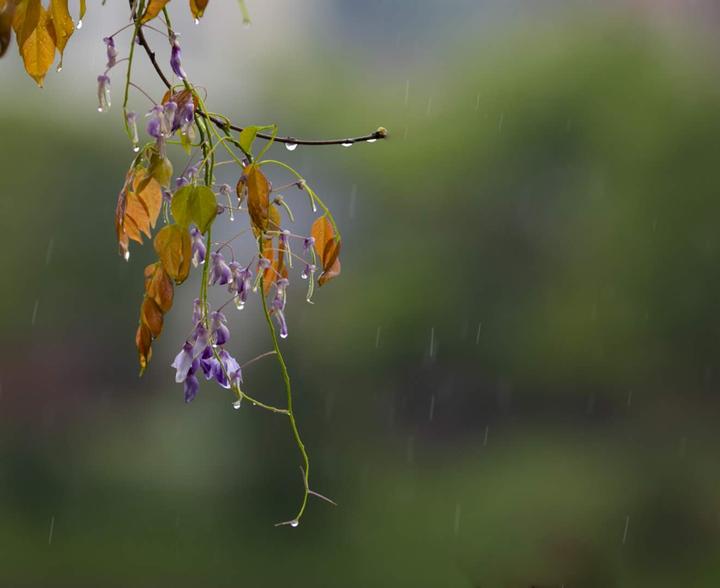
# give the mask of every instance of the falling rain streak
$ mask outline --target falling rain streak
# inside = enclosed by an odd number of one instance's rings
[[[430,331],[430,338],[428,352],[428,357],[432,360],[434,359],[437,351],[437,346],[435,338],[435,330],[433,326]]]
[[[461,509],[461,505],[457,502],[455,506],[454,523],[454,534],[457,536],[459,533],[460,527]]]
[[[482,322],[479,322],[477,330],[476,335],[475,341],[476,345],[479,344],[480,340],[480,336],[482,327]]]
[[[488,440],[490,426],[486,426],[484,434],[483,442],[483,446],[487,446]]]
[[[36,321],[38,310],[39,304],[39,300],[38,298],[35,302],[32,313],[31,321],[31,325],[34,325]]]
[[[426,116],[430,116],[432,111],[432,97],[429,97],[428,100],[426,110]]]
[[[627,539],[628,531],[629,527],[630,517],[631,516],[627,515],[625,520],[625,524],[622,539],[622,544],[625,544]]]
[[[405,90],[404,105],[407,106],[409,102],[410,85],[410,81],[409,78],[406,82]]]
[[[431,396],[429,412],[429,421],[433,421],[434,417],[435,407],[435,394],[431,395]]]
[[[505,113],[502,113],[499,119],[498,124],[498,133],[502,133],[504,124],[505,117]]]
[[[49,531],[48,538],[48,544],[49,546],[52,542],[53,537],[55,520],[54,514],[51,518]]]
[[[381,330],[381,326],[378,326],[376,332],[375,344],[375,348],[379,348],[380,342]]]
[[[50,237],[46,251],[45,261],[46,265],[49,265],[51,261],[54,247],[54,238]]]

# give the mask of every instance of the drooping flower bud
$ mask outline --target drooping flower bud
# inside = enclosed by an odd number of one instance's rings
[[[194,267],[204,263],[206,258],[206,248],[202,234],[197,227],[193,226],[190,231],[191,239],[191,244],[192,262]]]
[[[109,109],[111,105],[110,84],[110,78],[104,74],[97,77],[98,87],[98,112],[103,112]]]
[[[315,241],[314,237],[305,237],[303,244],[303,253],[307,253],[311,250],[314,245]]]
[[[117,51],[115,46],[113,37],[106,37],[102,40],[106,43],[107,62],[106,66],[108,70],[116,65]]]
[[[171,39],[172,46],[171,49],[171,55],[170,64],[173,71],[178,77],[184,80],[187,76],[183,69],[182,64],[182,54],[180,46],[175,35],[173,35]]]
[[[199,366],[199,362],[196,358],[191,365],[184,383],[184,392],[185,402],[188,403],[194,399],[199,389],[199,382],[195,374]]]
[[[286,303],[286,289],[290,282],[285,278],[282,278],[276,281],[276,294],[271,304],[272,311],[278,323],[280,331],[280,338],[287,338],[288,332],[286,320],[284,315],[284,311]]]
[[[178,121],[180,132],[184,135],[188,135],[192,128],[195,118],[194,114],[195,110],[194,104],[192,100],[186,101],[178,113]]]
[[[193,353],[192,355],[193,345],[190,341],[186,341],[181,350],[170,365],[176,369],[176,382],[181,383],[185,381],[193,361]]]
[[[202,320],[203,316],[203,312],[204,312],[202,303],[200,299],[196,298],[193,303],[193,315],[192,319],[194,324],[198,323]]]
[[[125,116],[129,131],[131,140],[133,145],[133,149],[135,152],[139,151],[139,139],[137,127],[137,118],[136,113],[132,111],[128,111]]]
[[[163,132],[165,137],[169,137],[172,133],[174,129],[174,123],[178,107],[177,103],[171,100],[164,105],[163,110]]]

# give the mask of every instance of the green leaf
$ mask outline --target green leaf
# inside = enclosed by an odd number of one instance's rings
[[[254,126],[249,126],[244,128],[241,132],[239,136],[239,141],[241,149],[246,153],[251,153],[252,145],[256,137],[260,127]]]
[[[162,186],[168,187],[172,178],[173,170],[172,164],[167,157],[163,157],[156,151],[154,151],[151,156],[148,171],[148,177],[153,178]]]
[[[175,193],[172,200],[171,209],[173,216],[179,225],[184,227],[188,227],[190,223],[194,223],[202,233],[205,233],[215,217],[217,213],[217,201],[214,192],[206,186],[184,186]]]

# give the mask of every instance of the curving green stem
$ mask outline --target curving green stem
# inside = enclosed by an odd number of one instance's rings
[[[270,332],[275,352],[281,371],[285,387],[287,398],[287,415],[289,419],[295,440],[304,463],[303,471],[304,493],[300,508],[294,519],[288,523],[295,526],[299,522],[305,510],[310,492],[309,485],[309,479],[310,465],[308,455],[301,437],[299,431],[294,414],[292,392],[289,374],[279,344],[276,332],[270,316],[265,296],[263,280],[261,278],[259,286],[264,315]]]

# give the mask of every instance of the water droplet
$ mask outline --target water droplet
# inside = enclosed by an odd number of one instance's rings
[[[200,22],[199,18],[195,18],[194,21],[194,23],[196,26],[200,24]]]
[[[62,64],[58,64],[58,66],[56,68],[56,72],[61,72],[63,68]]]
[[[97,111],[101,113],[103,112],[103,108],[102,107],[98,107]]]
[[[235,300],[235,306],[237,310],[243,310],[245,303],[239,298]]]
[[[290,526],[294,528],[297,528],[299,525],[299,521],[297,520],[293,520],[290,522]]]
[[[235,410],[237,410],[241,408],[242,400],[240,399],[236,401],[232,403],[232,405]]]
[[[78,30],[82,29],[83,25],[83,22],[81,18],[77,23],[76,28]]]
[[[369,139],[365,142],[369,143],[373,143],[377,141],[377,139],[375,138],[371,138],[373,139]]]
[[[295,143],[286,143],[285,146],[288,151],[294,151],[297,147],[298,145]]]
[[[129,249],[124,252],[123,258],[124,256],[125,261],[129,261],[130,255]]]
[[[243,27],[249,29],[251,26],[251,21],[249,20],[244,20],[242,24]]]
[[[280,337],[283,339],[286,339],[288,337],[288,333],[280,333]]]
[[[234,209],[230,208],[229,213],[229,218],[230,222],[234,222],[235,218],[234,215],[233,210]]]
[[[353,142],[351,141],[346,141],[340,144],[343,145],[341,146],[348,148],[352,146],[353,144]]]
[[[139,153],[140,149],[139,145],[134,145],[133,148],[133,152],[137,153],[138,151]]]

